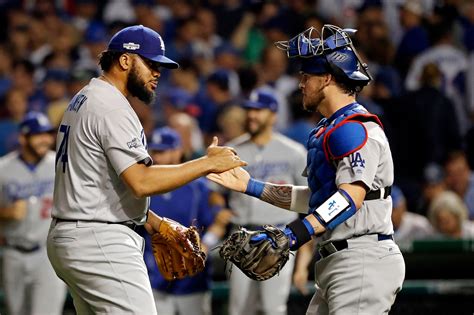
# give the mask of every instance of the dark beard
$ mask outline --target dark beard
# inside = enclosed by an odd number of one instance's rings
[[[30,153],[36,161],[37,164],[40,160],[42,160],[45,155],[46,154],[40,154],[31,144],[29,140],[28,139],[25,147],[25,151],[28,151],[29,155]]]
[[[136,97],[143,102],[148,105],[152,104],[155,99],[155,94],[152,90],[151,92],[146,88],[145,84],[139,77],[135,67],[133,67],[130,72],[127,79],[127,89],[132,96]]]
[[[252,130],[251,129],[248,122],[245,125],[245,130],[253,137],[254,137],[264,132],[267,127],[267,126],[269,123],[269,121],[267,120],[263,122],[258,124],[257,128],[256,128]]]

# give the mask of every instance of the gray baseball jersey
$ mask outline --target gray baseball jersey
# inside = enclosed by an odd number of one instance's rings
[[[2,225],[0,230],[6,240],[8,246],[4,249],[2,270],[3,276],[3,285],[5,292],[5,303],[10,314],[61,314],[66,297],[66,286],[55,274],[48,260],[45,245],[50,224],[54,181],[54,172],[55,154],[51,151],[35,166],[28,165],[20,158],[19,153],[15,151],[5,156],[0,159],[0,207],[9,206],[13,201],[21,199],[27,201],[27,210],[25,218],[20,221],[10,221]]]
[[[7,243],[12,246],[19,246],[25,248],[32,248],[38,245],[45,245],[51,219],[51,212],[53,192],[54,174],[54,152],[50,152],[34,167],[30,167],[20,158],[19,153],[15,151],[5,156],[0,159],[0,186],[1,188],[0,201],[1,206],[8,206],[14,201],[20,199],[27,200],[27,211],[26,216],[22,221],[9,222],[3,225],[2,232],[6,239]]]
[[[388,141],[381,127],[373,122],[364,123],[368,133],[368,139],[365,145],[359,150],[342,159],[337,166],[336,186],[346,183],[352,183],[360,181],[372,190],[376,190],[382,188],[392,185],[394,180],[392,157]],[[393,227],[391,221],[392,201],[390,196],[390,198],[364,201],[361,208],[350,218],[331,231],[327,231],[323,236],[323,240],[342,239],[347,239],[354,236],[375,233],[384,234],[388,235],[393,234]]]
[[[351,217],[339,225],[333,230],[324,233],[318,246],[323,246],[329,240],[347,239],[347,250],[342,250],[317,261],[315,268],[316,292],[311,301],[307,311],[307,315],[340,314],[350,314],[355,312],[361,314],[383,314],[388,313],[397,293],[401,288],[404,279],[405,269],[404,260],[398,247],[391,239],[379,240],[379,234],[393,234],[393,227],[391,222],[392,200],[389,198],[364,201],[360,209]],[[364,123],[368,133],[368,139],[364,146],[343,159],[338,163],[336,176],[336,186],[360,181],[373,190],[393,185],[393,164],[388,141],[381,127],[373,122]]]
[[[244,161],[248,162],[246,169],[252,177],[265,182],[269,182],[277,184],[283,184],[306,185],[306,180],[301,175],[301,171],[306,164],[306,150],[302,145],[278,133],[274,133],[269,143],[264,146],[259,146],[250,140],[250,135],[244,135],[229,143],[230,146],[234,147],[238,154]],[[285,224],[292,221],[297,217],[296,213],[281,209],[260,200],[244,194],[231,192],[229,199],[230,208],[238,214],[233,219],[233,223],[241,225],[248,224],[254,224],[258,225],[267,224]]]
[[[306,164],[306,150],[302,145],[278,133],[273,133],[272,138],[265,146],[260,146],[251,141],[249,135],[245,135],[238,138],[230,144],[242,159],[248,162],[246,169],[252,177],[262,181],[278,184],[284,184],[305,185],[306,181],[301,175],[301,171]],[[283,268],[278,275],[269,280],[257,283],[246,276],[239,270],[235,270],[231,273],[230,282],[229,315],[255,314],[259,305],[265,314],[283,315],[287,313],[286,305],[291,286],[291,279],[294,263],[293,256]],[[274,206],[255,198],[241,193],[231,192],[229,198],[230,207],[236,214],[233,219],[233,224],[244,225],[261,225],[266,224],[281,225],[286,224],[296,219],[297,214]]]
[[[149,165],[153,162],[147,152],[146,141],[143,128],[136,114],[123,94],[112,85],[95,77],[87,86],[80,91],[70,103],[63,117],[57,138],[56,175],[55,182],[53,216],[64,219],[74,219],[88,221],[119,222],[134,219],[137,223],[144,222],[149,204],[149,198],[136,199],[124,182],[119,177],[122,172],[133,164],[140,162]]]

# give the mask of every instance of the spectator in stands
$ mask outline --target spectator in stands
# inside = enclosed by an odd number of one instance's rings
[[[462,198],[468,209],[468,218],[474,221],[474,176],[469,166],[465,153],[461,151],[457,151],[450,154],[445,164],[446,182],[447,188],[457,193],[460,198]]]
[[[22,89],[10,89],[5,98],[6,117],[0,120],[0,156],[2,156],[16,148],[18,144],[18,130],[19,124],[23,119],[27,111],[27,95]]]
[[[214,55],[215,55],[214,59],[215,67],[226,70],[235,75],[236,72],[242,64],[241,52],[236,48],[230,44],[226,43],[217,47],[214,51]],[[233,91],[234,95],[239,91],[234,88]]]
[[[392,191],[391,193],[393,205],[392,216],[392,221],[394,229],[394,238],[396,242],[402,250],[408,250],[411,248],[413,240],[426,239],[432,237],[434,230],[431,224],[425,216],[408,211],[406,201],[402,191],[396,186],[392,186]]]
[[[284,130],[289,124],[291,120],[290,108],[287,100],[290,94],[298,88],[298,80],[294,77],[286,74],[288,63],[288,58],[278,49],[273,45],[268,45],[263,51],[262,53],[258,70],[259,76],[262,83],[266,87],[272,89],[279,102],[279,106],[278,120],[276,126],[277,130]]]
[[[21,59],[14,62],[13,71],[11,75],[12,79],[12,88],[20,89],[25,92],[28,98],[28,111],[33,111],[31,110],[40,111],[43,109],[44,103],[39,100],[42,94],[38,86],[34,83],[33,76],[35,71],[35,67],[32,63],[25,59]]]
[[[1,45],[0,48],[0,98],[3,98],[10,88],[11,88],[12,84],[11,74],[13,65],[13,60],[11,53],[5,45]]]
[[[423,78],[423,74],[428,64],[435,64],[439,69],[441,76],[441,83],[438,87],[453,103],[458,121],[459,128],[462,135],[466,133],[471,124],[468,117],[468,110],[465,105],[466,101],[466,82],[465,77],[468,65],[466,55],[462,50],[455,46],[453,39],[453,30],[452,25],[444,22],[441,22],[431,26],[431,36],[433,39],[433,46],[427,49],[413,60],[404,83],[407,90],[412,91],[419,89],[424,83],[421,79]]]
[[[449,152],[460,149],[462,140],[459,130],[457,119],[451,102],[439,89],[442,80],[441,73],[435,64],[427,64],[424,68],[421,77],[422,86],[418,90],[410,92],[392,101],[391,105],[385,107],[386,116],[394,132],[388,133],[391,145],[398,184],[405,193],[409,209],[416,209],[421,194],[423,171],[429,163],[442,164]]]
[[[431,203],[437,197],[443,192],[447,190],[443,168],[439,164],[431,163],[423,170],[423,191],[422,193],[423,197],[418,206],[418,212],[426,216]]]
[[[188,114],[184,113],[176,113],[170,117],[168,122],[169,126],[175,130],[179,133],[182,140],[183,157],[184,161],[190,160],[202,156],[204,152],[204,147],[203,136],[201,131],[196,120]]]
[[[93,22],[88,25],[85,31],[83,41],[78,51],[79,56],[77,61],[74,66],[81,69],[86,69],[97,72],[100,70],[96,61],[97,57],[102,51],[106,49],[107,44],[109,37],[105,26],[100,22]]]
[[[176,31],[176,35],[172,41],[166,47],[166,55],[174,60],[180,61],[183,59],[192,59],[194,55],[194,50],[193,46],[194,42],[197,38],[198,29],[198,25],[195,19],[191,17],[178,21]]]
[[[245,133],[245,128],[246,114],[245,110],[238,105],[231,105],[222,111],[218,118],[217,122],[219,130],[219,139],[224,143],[231,141]]]
[[[192,105],[193,98],[192,95],[185,90],[181,88],[177,87],[173,88],[169,88],[160,95],[160,108],[162,112],[163,117],[165,121],[169,121],[170,117],[175,114],[181,112],[187,112],[187,108]]]
[[[45,98],[46,104],[45,110],[51,122],[54,127],[58,127],[61,121],[64,112],[69,102],[69,98],[67,86],[67,83],[71,77],[67,71],[56,69],[48,70],[44,79],[43,86],[43,90]]]
[[[96,71],[84,69],[78,69],[74,68],[71,72],[71,76],[69,81],[68,84],[68,94],[70,95],[74,95],[78,93],[84,86],[88,84],[90,80],[98,75]]]
[[[221,36],[216,33],[216,17],[212,11],[206,8],[199,8],[196,13],[196,21],[198,25],[199,30],[198,37],[194,44],[194,49],[197,55],[201,56],[204,60],[211,60],[214,56],[214,52],[217,47],[221,46],[224,42]]]
[[[454,239],[470,239],[474,238],[474,222],[467,220],[467,208],[463,201],[456,193],[449,191],[445,191],[436,198],[431,205],[428,213],[428,217],[439,237]]]
[[[422,24],[423,14],[423,9],[421,1],[417,0],[412,0],[410,1],[405,1],[405,3],[400,10],[400,23],[404,31],[396,52],[395,63],[403,78],[405,77],[414,58],[429,47],[429,40],[428,33]]]
[[[218,130],[216,122],[219,114],[225,107],[234,104],[235,101],[231,91],[232,78],[229,72],[224,70],[217,70],[207,78],[205,87],[206,95],[199,103],[201,110],[200,116],[198,118],[200,127],[207,137],[209,137]]]

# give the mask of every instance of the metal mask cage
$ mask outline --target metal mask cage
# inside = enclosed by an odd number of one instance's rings
[[[349,35],[355,34],[356,30],[352,29],[342,29],[333,25],[327,24],[322,27],[321,33],[313,27],[311,27],[287,41],[279,41],[275,43],[276,47],[287,52],[287,56],[290,58],[296,57],[307,58],[325,54],[332,50],[349,46],[352,46],[352,41]]]
[[[362,66],[362,71],[371,81],[372,77],[368,70],[368,66],[362,60],[354,47],[350,36],[356,33],[357,30],[348,28],[342,29],[334,25],[329,24],[325,24],[320,33],[316,28],[311,27],[287,41],[278,41],[275,44],[278,49],[286,51],[288,58],[293,58],[297,57],[302,58],[310,58],[316,56],[326,55],[337,49],[348,47],[354,54],[357,59],[359,65]]]

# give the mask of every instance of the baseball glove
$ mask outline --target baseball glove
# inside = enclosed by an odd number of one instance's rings
[[[228,238],[224,240],[219,252],[220,256],[226,261],[230,260],[234,264],[245,274],[251,279],[259,281],[267,280],[277,274],[284,266],[289,258],[290,251],[288,237],[279,229],[270,225],[265,225],[262,231],[251,231],[241,228],[231,234]],[[258,241],[251,240],[261,235],[266,234],[266,238]]]
[[[192,276],[202,271],[204,268],[206,256],[202,249],[199,234],[195,227],[188,228],[173,220],[166,218],[162,218],[158,231],[151,236],[151,242],[155,259],[159,269],[164,278],[169,281],[177,279],[181,279],[187,276]]]

